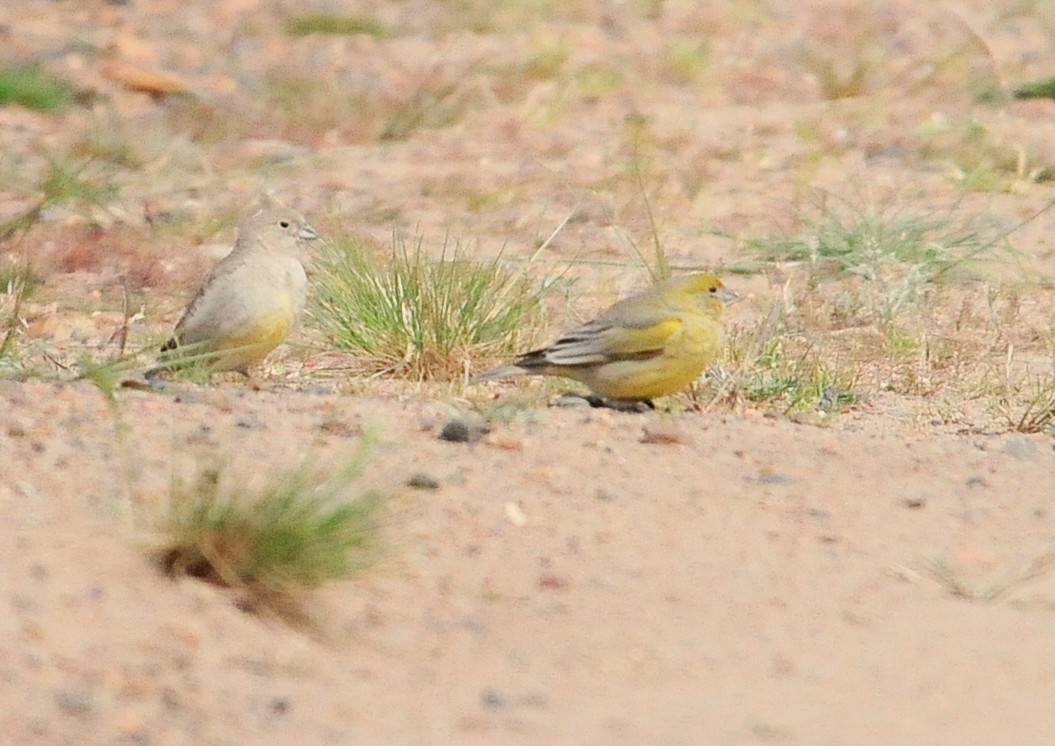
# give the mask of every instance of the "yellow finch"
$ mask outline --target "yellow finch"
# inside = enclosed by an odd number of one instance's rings
[[[205,359],[213,371],[239,371],[247,375],[250,367],[259,363],[289,335],[304,307],[308,281],[299,255],[302,241],[315,239],[318,235],[302,215],[290,209],[268,209],[247,216],[241,221],[234,249],[213,268],[177,324],[172,337],[162,348],[163,360],[178,365],[181,359]]]
[[[693,382],[713,361],[720,351],[723,335],[720,319],[725,305],[736,298],[713,273],[699,273],[674,277],[615,304],[596,319],[565,334],[548,347],[524,354],[511,365],[484,372],[476,381],[528,374],[562,376],[584,383],[598,396],[588,399],[593,405],[606,405],[621,409],[638,409],[642,405],[651,407],[653,398],[675,393]]]

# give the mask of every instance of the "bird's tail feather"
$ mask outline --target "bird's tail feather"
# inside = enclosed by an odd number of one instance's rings
[[[517,365],[509,365],[485,371],[473,377],[469,383],[477,383],[511,377],[519,376],[527,374],[532,371]]]

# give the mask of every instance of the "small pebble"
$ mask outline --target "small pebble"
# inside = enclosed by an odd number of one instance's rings
[[[758,485],[784,485],[790,482],[790,479],[786,475],[776,472],[765,470],[760,472],[757,478]]]
[[[434,490],[439,489],[440,485],[439,480],[432,476],[422,472],[414,473],[406,482],[406,486],[417,489]]]
[[[644,427],[640,439],[640,443],[651,444],[673,445],[687,444],[689,439],[679,426],[673,422],[660,421],[652,423]]]
[[[505,505],[505,511],[507,519],[515,526],[521,527],[527,524],[527,517],[519,506],[514,502],[507,502]]]
[[[572,393],[563,393],[549,401],[549,406],[565,408],[570,407],[592,407],[590,401],[585,397],[581,395]]]
[[[490,430],[489,424],[480,417],[457,417],[448,421],[443,427],[439,436],[442,441],[455,442],[475,443],[484,437]]]
[[[505,437],[497,437],[489,439],[488,445],[494,448],[507,451],[522,451],[524,448],[524,440],[516,437],[507,436]]]
[[[1007,455],[1019,460],[1028,460],[1035,459],[1038,454],[1038,449],[1036,444],[1033,440],[1023,437],[1014,437],[1007,442],[1002,449],[1003,453]]]
[[[539,708],[545,708],[549,704],[548,699],[545,695],[538,693],[531,693],[520,698],[519,703],[526,707]]]
[[[505,695],[495,689],[489,688],[485,688],[481,693],[481,703],[485,708],[496,710],[505,709],[508,705],[508,701]]]
[[[318,428],[319,432],[329,435],[340,437],[348,438],[362,435],[362,426],[358,423],[350,424],[340,419],[334,418],[325,420],[319,424]]]
[[[825,523],[831,519],[831,512],[824,509],[810,508],[806,512],[812,519],[818,523]]]
[[[540,589],[551,590],[562,590],[568,587],[568,583],[565,579],[553,574],[543,574],[538,581],[538,586]]]
[[[256,430],[262,430],[267,429],[266,425],[255,412],[250,412],[237,418],[235,422],[236,426],[243,429]]]
[[[55,693],[55,699],[56,703],[60,709],[67,713],[75,715],[80,715],[85,714],[93,710],[94,706],[91,695],[85,692],[66,690],[60,690]]]

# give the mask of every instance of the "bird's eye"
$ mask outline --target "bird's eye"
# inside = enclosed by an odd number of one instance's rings
[[[712,286],[709,288],[709,292],[712,293],[716,293],[718,289],[717,286]]]
[[[278,223],[279,224],[281,228],[286,229],[290,227],[290,225],[289,221],[283,220]]]

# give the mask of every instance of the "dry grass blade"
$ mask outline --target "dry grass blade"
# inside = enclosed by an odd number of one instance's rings
[[[991,602],[999,600],[1016,587],[1045,575],[1055,563],[1055,550],[1035,557],[1024,566],[1015,572],[1008,575],[1005,579],[985,587],[972,586],[961,578],[959,572],[943,560],[935,560],[926,568],[928,573],[949,593],[955,597],[978,601]]]
[[[1044,432],[1055,428],[1055,375],[1037,377],[1029,382],[1030,392],[1023,398],[1024,402],[1021,414],[1017,416],[1009,415],[1008,420],[1010,427],[1015,431],[1028,434]]]
[[[7,272],[0,273],[0,336],[0,361],[10,356],[14,348],[15,336],[21,325],[20,321],[22,305],[37,283],[27,265],[21,262],[12,265]]]

